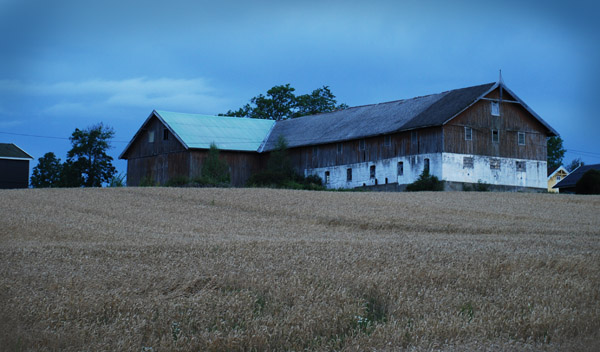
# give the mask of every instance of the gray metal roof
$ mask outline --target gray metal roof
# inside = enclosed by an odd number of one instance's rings
[[[600,164],[595,164],[591,165],[585,165],[581,166],[574,170],[562,180],[556,184],[553,188],[568,188],[575,187],[577,183],[586,172],[593,169],[600,171]]]
[[[482,85],[454,90],[441,93],[408,99],[376,104],[354,107],[329,113],[301,117],[277,122],[267,141],[263,150],[267,151],[274,149],[280,135],[285,136],[289,147],[295,147],[328,143],[355,139],[432,126],[439,126],[458,114],[491,90],[495,83],[490,83]]]
[[[14,144],[10,143],[0,143],[0,159],[9,159],[24,160],[28,160],[33,159],[33,157]]]

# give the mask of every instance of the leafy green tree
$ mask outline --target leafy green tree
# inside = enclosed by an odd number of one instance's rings
[[[201,172],[202,172],[202,179],[204,183],[213,185],[226,184],[230,184],[230,179],[229,166],[224,160],[220,159],[219,150],[215,143],[211,143],[208,155],[204,161]]]
[[[575,159],[574,159],[567,165],[565,167],[568,172],[572,172],[573,171],[580,166],[581,166],[585,165],[581,158],[577,158]]]
[[[61,161],[57,158],[53,152],[48,152],[42,157],[38,159],[38,165],[33,168],[32,174],[30,182],[32,187],[38,188],[59,187],[61,178],[62,168]]]
[[[110,146],[110,140],[114,135],[114,130],[101,123],[83,130],[76,129],[69,138],[72,144],[72,148],[67,155],[67,161],[63,168],[63,179],[65,186],[74,187],[78,186],[91,187],[101,187],[103,183],[108,183],[116,172],[116,170],[112,163],[113,158],[106,153]]]
[[[600,171],[594,169],[590,169],[584,173],[580,179],[576,184],[575,190],[577,194],[600,194]]]
[[[306,94],[298,96],[294,95],[295,89],[290,84],[286,84],[273,87],[267,91],[266,95],[260,94],[250,100],[250,103],[235,111],[230,110],[220,116],[248,117],[252,118],[280,120],[342,109],[347,108],[347,105],[343,104],[338,105],[334,95],[327,86],[315,90],[310,94]]]
[[[547,139],[547,166],[552,169],[561,166],[564,157],[565,151],[562,138],[559,136],[554,136]]]

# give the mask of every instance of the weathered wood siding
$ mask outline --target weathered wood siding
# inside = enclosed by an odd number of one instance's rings
[[[442,128],[436,127],[396,133],[389,135],[390,139],[389,146],[385,142],[386,136],[377,136],[364,139],[364,149],[360,149],[361,139],[334,143],[290,149],[290,155],[293,166],[300,172],[309,169],[374,161],[396,157],[429,153],[442,152]],[[341,151],[337,148],[341,144]]]
[[[220,158],[228,164],[230,175],[232,185],[238,187],[244,186],[251,175],[263,169],[264,169],[265,164],[263,160],[265,156],[254,152],[220,151]],[[190,153],[190,172],[189,177],[192,179],[201,176],[202,165],[208,154],[208,150],[192,150]]]
[[[184,146],[177,140],[175,136],[168,132],[168,140],[163,140],[163,133],[166,128],[157,117],[153,116],[144,127],[140,129],[140,133],[130,147],[124,158],[129,159],[152,156],[175,152],[181,152],[186,150]],[[152,132],[154,135],[154,142],[149,142],[149,136]]]
[[[491,112],[491,100],[481,100],[452,120],[443,126],[444,152],[466,154],[511,158],[546,161],[547,152],[546,141],[547,135],[547,129],[519,104],[507,102],[500,103],[500,116],[493,116]],[[518,132],[525,132],[525,145],[518,145]],[[472,131],[472,137],[471,141],[465,140],[465,127],[470,127]],[[492,142],[492,130],[499,130],[499,142]],[[491,96],[497,96],[494,91]]]

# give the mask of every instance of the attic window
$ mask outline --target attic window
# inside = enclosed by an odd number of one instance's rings
[[[523,145],[527,144],[525,142],[525,133],[523,132],[518,132],[518,143],[519,145]]]
[[[164,129],[163,132],[163,140],[168,140],[169,138],[169,133],[168,129]]]
[[[366,140],[363,139],[359,140],[359,150],[365,150],[365,141]]]
[[[148,143],[154,143],[154,131],[148,131]]]
[[[337,153],[340,154],[341,154],[343,150],[343,146],[342,143],[338,143],[337,146]]]
[[[495,101],[492,101],[491,104],[491,114],[494,116],[500,116],[500,112],[499,103]]]
[[[388,136],[384,136],[384,146],[388,147],[391,146],[391,136],[387,135]]]
[[[492,142],[495,143],[499,143],[499,131],[497,130],[492,130]]]
[[[471,141],[472,139],[472,128],[470,127],[465,127],[465,140],[467,141]]]

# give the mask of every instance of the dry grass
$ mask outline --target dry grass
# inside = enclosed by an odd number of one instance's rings
[[[347,193],[249,189],[214,189],[128,188],[120,189],[93,189],[0,191],[0,350],[121,350],[144,351],[187,350],[575,350],[598,350],[600,323],[600,197],[535,194],[464,193]]]

